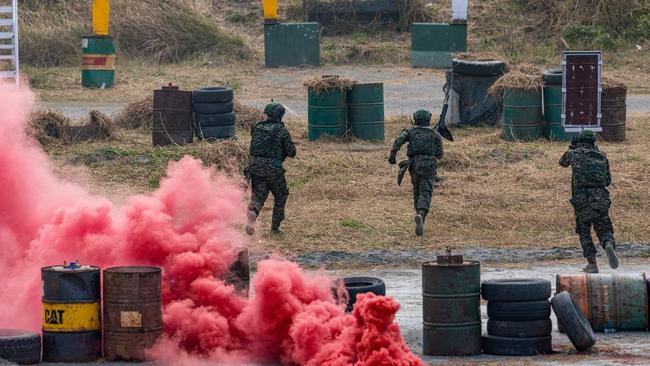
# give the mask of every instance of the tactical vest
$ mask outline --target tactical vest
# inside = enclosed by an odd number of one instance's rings
[[[253,132],[250,148],[250,154],[254,157],[259,157],[278,160],[277,161],[281,164],[284,159],[283,155],[283,151],[280,139],[280,132],[281,126],[279,123],[267,122],[261,122],[256,125]]]
[[[436,133],[434,129],[430,127],[423,127],[418,126],[410,128],[409,132],[409,143],[407,151],[407,154],[410,158],[421,155],[435,155],[435,151],[434,140],[436,136]]]
[[[579,148],[575,150],[572,163],[573,185],[575,189],[586,188],[605,188],[607,184],[608,169],[606,156],[601,152],[593,149],[585,148]]]

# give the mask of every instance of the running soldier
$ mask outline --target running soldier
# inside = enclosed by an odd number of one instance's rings
[[[563,167],[572,167],[572,196],[571,203],[575,209],[576,231],[579,236],[584,256],[588,262],[583,271],[589,273],[598,273],[596,258],[597,250],[593,241],[591,231],[593,227],[607,256],[610,267],[614,269],[618,268],[619,263],[615,250],[616,246],[613,227],[609,214],[609,209],[611,205],[610,195],[607,188],[611,183],[611,174],[608,160],[605,153],[601,152],[596,145],[595,135],[592,130],[587,129],[582,131],[578,137],[574,138],[568,151],[564,154],[559,163]]]
[[[267,120],[258,123],[251,129],[250,164],[245,173],[252,185],[252,198],[248,210],[248,216],[246,231],[250,236],[254,234],[256,220],[270,192],[274,197],[274,204],[272,220],[272,232],[278,233],[282,222],[285,217],[285,207],[289,192],[287,185],[283,163],[287,157],[295,158],[296,154],[296,149],[289,132],[282,121],[286,109],[280,104],[273,103],[266,106],[264,113],[268,116]]]
[[[399,163],[398,183],[400,185],[407,169],[410,173],[413,190],[414,207],[416,212],[415,220],[417,236],[424,236],[424,224],[430,209],[433,187],[437,180],[437,161],[444,156],[442,137],[434,128],[430,127],[432,114],[425,110],[419,110],[413,115],[414,126],[403,131],[394,142],[389,159],[390,165],[395,165],[398,152],[404,143],[408,143],[407,153],[408,159]]]

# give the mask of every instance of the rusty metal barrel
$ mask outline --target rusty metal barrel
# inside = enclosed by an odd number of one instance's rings
[[[602,116],[601,125],[603,130],[600,136],[603,140],[610,142],[621,142],[625,140],[626,136],[626,104],[627,88],[624,86],[617,86],[604,88],[602,95],[602,108],[601,106]]]
[[[442,264],[438,263],[424,263],[422,267],[423,279],[424,354],[435,356],[464,356],[481,354],[480,282],[480,266],[478,262],[463,261],[459,263]]]
[[[162,310],[161,298],[162,272],[159,267],[115,267],[104,270],[104,357],[106,361],[145,361],[145,350],[153,346],[163,331]]]
[[[46,267],[41,269],[42,283],[43,335],[43,361],[56,363],[63,362],[93,362],[101,357],[101,312],[100,268],[90,266],[80,266],[73,262],[72,265]]]
[[[619,331],[648,330],[648,290],[645,274],[634,275],[628,274],[581,274],[577,275],[557,275],[557,293],[568,291],[577,302],[589,321],[594,331],[614,330]]]
[[[152,138],[153,146],[163,146],[172,144],[181,145],[193,142],[193,118],[192,95],[192,91],[182,91],[176,86],[170,85],[154,91]]]

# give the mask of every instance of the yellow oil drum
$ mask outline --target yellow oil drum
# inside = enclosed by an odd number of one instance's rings
[[[103,36],[107,36],[109,33],[109,26],[110,4],[110,0],[93,0],[92,12],[92,16],[93,30],[94,35]]]
[[[43,361],[55,363],[64,362],[92,362],[101,357],[101,311],[100,269],[92,266],[79,266],[75,264],[69,266],[60,266],[46,267],[41,270],[42,281]]]
[[[278,21],[278,0],[263,0],[263,5],[265,22],[268,23],[277,23]]]

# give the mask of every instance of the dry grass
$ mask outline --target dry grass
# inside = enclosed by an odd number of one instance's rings
[[[371,143],[354,140],[331,140],[312,143],[301,137],[305,132],[304,121],[290,119],[286,122],[298,145],[298,158],[289,160],[286,165],[290,193],[283,236],[267,236],[273,199],[268,201],[261,215],[261,245],[267,250],[275,250],[287,254],[325,250],[359,251],[369,249],[390,249],[401,250],[421,248],[441,249],[448,245],[459,247],[471,246],[525,248],[573,247],[578,245],[573,228],[573,212],[568,200],[570,196],[570,170],[561,168],[557,163],[567,144],[542,141],[524,144],[502,141],[498,130],[487,128],[455,129],[456,142],[446,144],[446,156],[440,163],[439,172],[446,180],[435,190],[430,218],[426,226],[426,237],[414,238],[412,201],[408,177],[400,188],[396,183],[396,168],[387,164],[391,141]],[[236,176],[247,163],[247,148],[250,137],[246,130],[239,129],[239,140],[213,144],[199,143],[183,147],[172,146],[163,148],[151,148],[149,135],[142,131],[119,130],[113,140],[71,145],[49,145],[45,148],[59,161],[77,161],[87,164],[96,180],[131,185],[140,193],[155,187],[168,162],[187,154],[202,158]],[[650,116],[634,116],[629,119],[629,140],[621,144],[600,143],[600,148],[607,152],[611,161],[614,183],[611,189],[613,198],[612,216],[619,241],[645,241],[650,235],[650,228],[645,221],[646,209],[650,203],[650,193],[647,189],[650,170],[650,128]],[[390,120],[387,124],[387,137],[392,138],[408,125],[407,116]],[[96,159],[109,154],[110,160]]]
[[[153,121],[153,95],[129,104],[115,116],[115,122],[117,126],[128,129],[151,128]]]
[[[67,134],[68,128],[71,124],[71,121],[62,114],[58,112],[49,110],[42,110],[32,113],[30,123],[31,130],[28,132],[42,144],[46,144],[55,143],[62,140],[67,140]]]
[[[254,125],[264,119],[263,111],[256,108],[245,105],[236,101],[234,103],[234,112],[236,115],[236,120],[237,126],[246,130],[250,130]]]
[[[351,89],[354,83],[354,80],[347,78],[334,75],[323,75],[325,76],[310,79],[305,81],[304,84],[305,87],[319,94],[327,91],[334,90],[346,90]]]
[[[445,246],[530,247],[578,246],[578,240],[574,233],[573,211],[568,201],[570,197],[570,171],[559,166],[557,162],[566,148],[566,144],[543,141],[526,144],[504,142],[500,137],[500,131],[487,128],[454,130],[458,142],[446,144],[447,154],[440,164],[439,174],[446,179],[435,192],[425,238],[414,238],[412,201],[408,177],[400,188],[396,184],[396,170],[386,163],[392,140],[381,144],[358,142],[349,144],[300,141],[298,159],[289,161],[286,167],[291,193],[287,210],[288,216],[283,237],[268,239],[268,246],[285,253],[325,250],[358,251],[371,248],[392,249],[430,248],[439,249]],[[614,178],[612,215],[620,241],[646,241],[650,234],[650,227],[644,223],[645,209],[650,203],[650,192],[646,189],[650,170],[650,149],[646,142],[650,136],[648,116],[630,118],[630,139],[624,144],[600,143],[601,148],[610,156]],[[405,117],[401,122],[391,121],[387,126],[387,136],[395,136],[408,124]],[[269,201],[262,214],[261,222],[268,223],[271,214]],[[300,135],[303,127],[290,123],[293,135]],[[359,223],[351,227],[345,222]]]
[[[489,89],[489,93],[495,95],[500,95],[506,90],[511,90],[515,89],[520,90],[542,90],[543,84],[541,73],[529,73],[518,70],[512,70],[499,78]],[[525,69],[523,71],[531,71]]]

